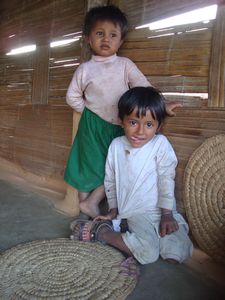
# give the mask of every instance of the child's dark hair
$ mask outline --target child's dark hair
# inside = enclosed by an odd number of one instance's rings
[[[130,89],[122,95],[119,101],[118,106],[119,114],[119,118],[123,121],[124,117],[131,114],[136,107],[137,109],[137,117],[145,116],[147,111],[150,111],[154,120],[158,120],[159,127],[167,115],[165,107],[165,99],[161,92],[156,89],[152,87],[135,87]]]
[[[100,6],[94,7],[88,11],[85,17],[84,25],[83,30],[83,35],[88,37],[91,31],[91,30],[97,21],[110,21],[115,25],[119,25],[121,29],[121,37],[123,40],[128,30],[128,23],[126,15],[117,7],[113,5],[108,5],[110,6]]]

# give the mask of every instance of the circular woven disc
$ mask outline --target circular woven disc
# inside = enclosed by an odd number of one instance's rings
[[[208,138],[192,155],[185,169],[184,184],[184,202],[189,223],[192,232],[201,249],[218,261],[225,263],[225,135],[218,135],[211,138]]]
[[[99,243],[94,243],[71,241],[68,239],[56,239],[47,241],[37,241],[17,246],[4,252],[0,257],[0,299],[27,299],[31,300],[36,299],[69,299],[67,300],[78,299],[82,300],[89,299],[97,300],[106,299],[125,299],[130,292],[134,289],[136,282],[133,278],[119,273],[119,266],[124,257],[117,251],[109,246],[105,246]]]

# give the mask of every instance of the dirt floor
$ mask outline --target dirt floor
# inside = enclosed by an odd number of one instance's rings
[[[178,265],[172,265],[159,259],[156,263],[141,266],[141,275],[138,284],[132,293],[128,296],[127,300],[134,300],[138,299],[143,300],[187,300],[203,300],[219,300],[225,299],[225,267],[215,263],[205,254],[202,251],[195,249],[193,257],[184,264]],[[0,252],[22,243],[38,240],[51,239],[62,237],[68,237],[70,232],[68,227],[73,218],[61,213],[55,209],[49,198],[32,191],[20,185],[16,185],[0,179]]]

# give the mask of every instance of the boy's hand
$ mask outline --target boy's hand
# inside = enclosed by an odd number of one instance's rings
[[[100,215],[94,218],[94,220],[111,220],[115,219],[118,213],[118,209],[116,208],[111,208],[109,212],[107,213],[109,214],[104,215]]]
[[[163,214],[161,215],[160,228],[160,236],[163,237],[167,234],[170,234],[178,230],[179,227],[177,222],[174,218],[172,212],[169,214]]]
[[[169,116],[175,116],[176,114],[173,110],[178,107],[182,107],[183,106],[182,103],[178,102],[168,102],[170,103],[166,103],[166,111]]]
[[[108,214],[106,215],[100,215],[94,218],[94,221],[98,220],[96,221],[105,220],[112,220],[111,216]]]

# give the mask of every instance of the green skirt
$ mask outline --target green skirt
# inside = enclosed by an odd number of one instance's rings
[[[79,123],[78,130],[73,143],[65,171],[64,180],[70,185],[82,192],[89,192],[104,184],[105,164],[109,146],[114,138],[125,134],[121,126],[112,124],[107,122],[88,109],[86,107],[83,112]]]

